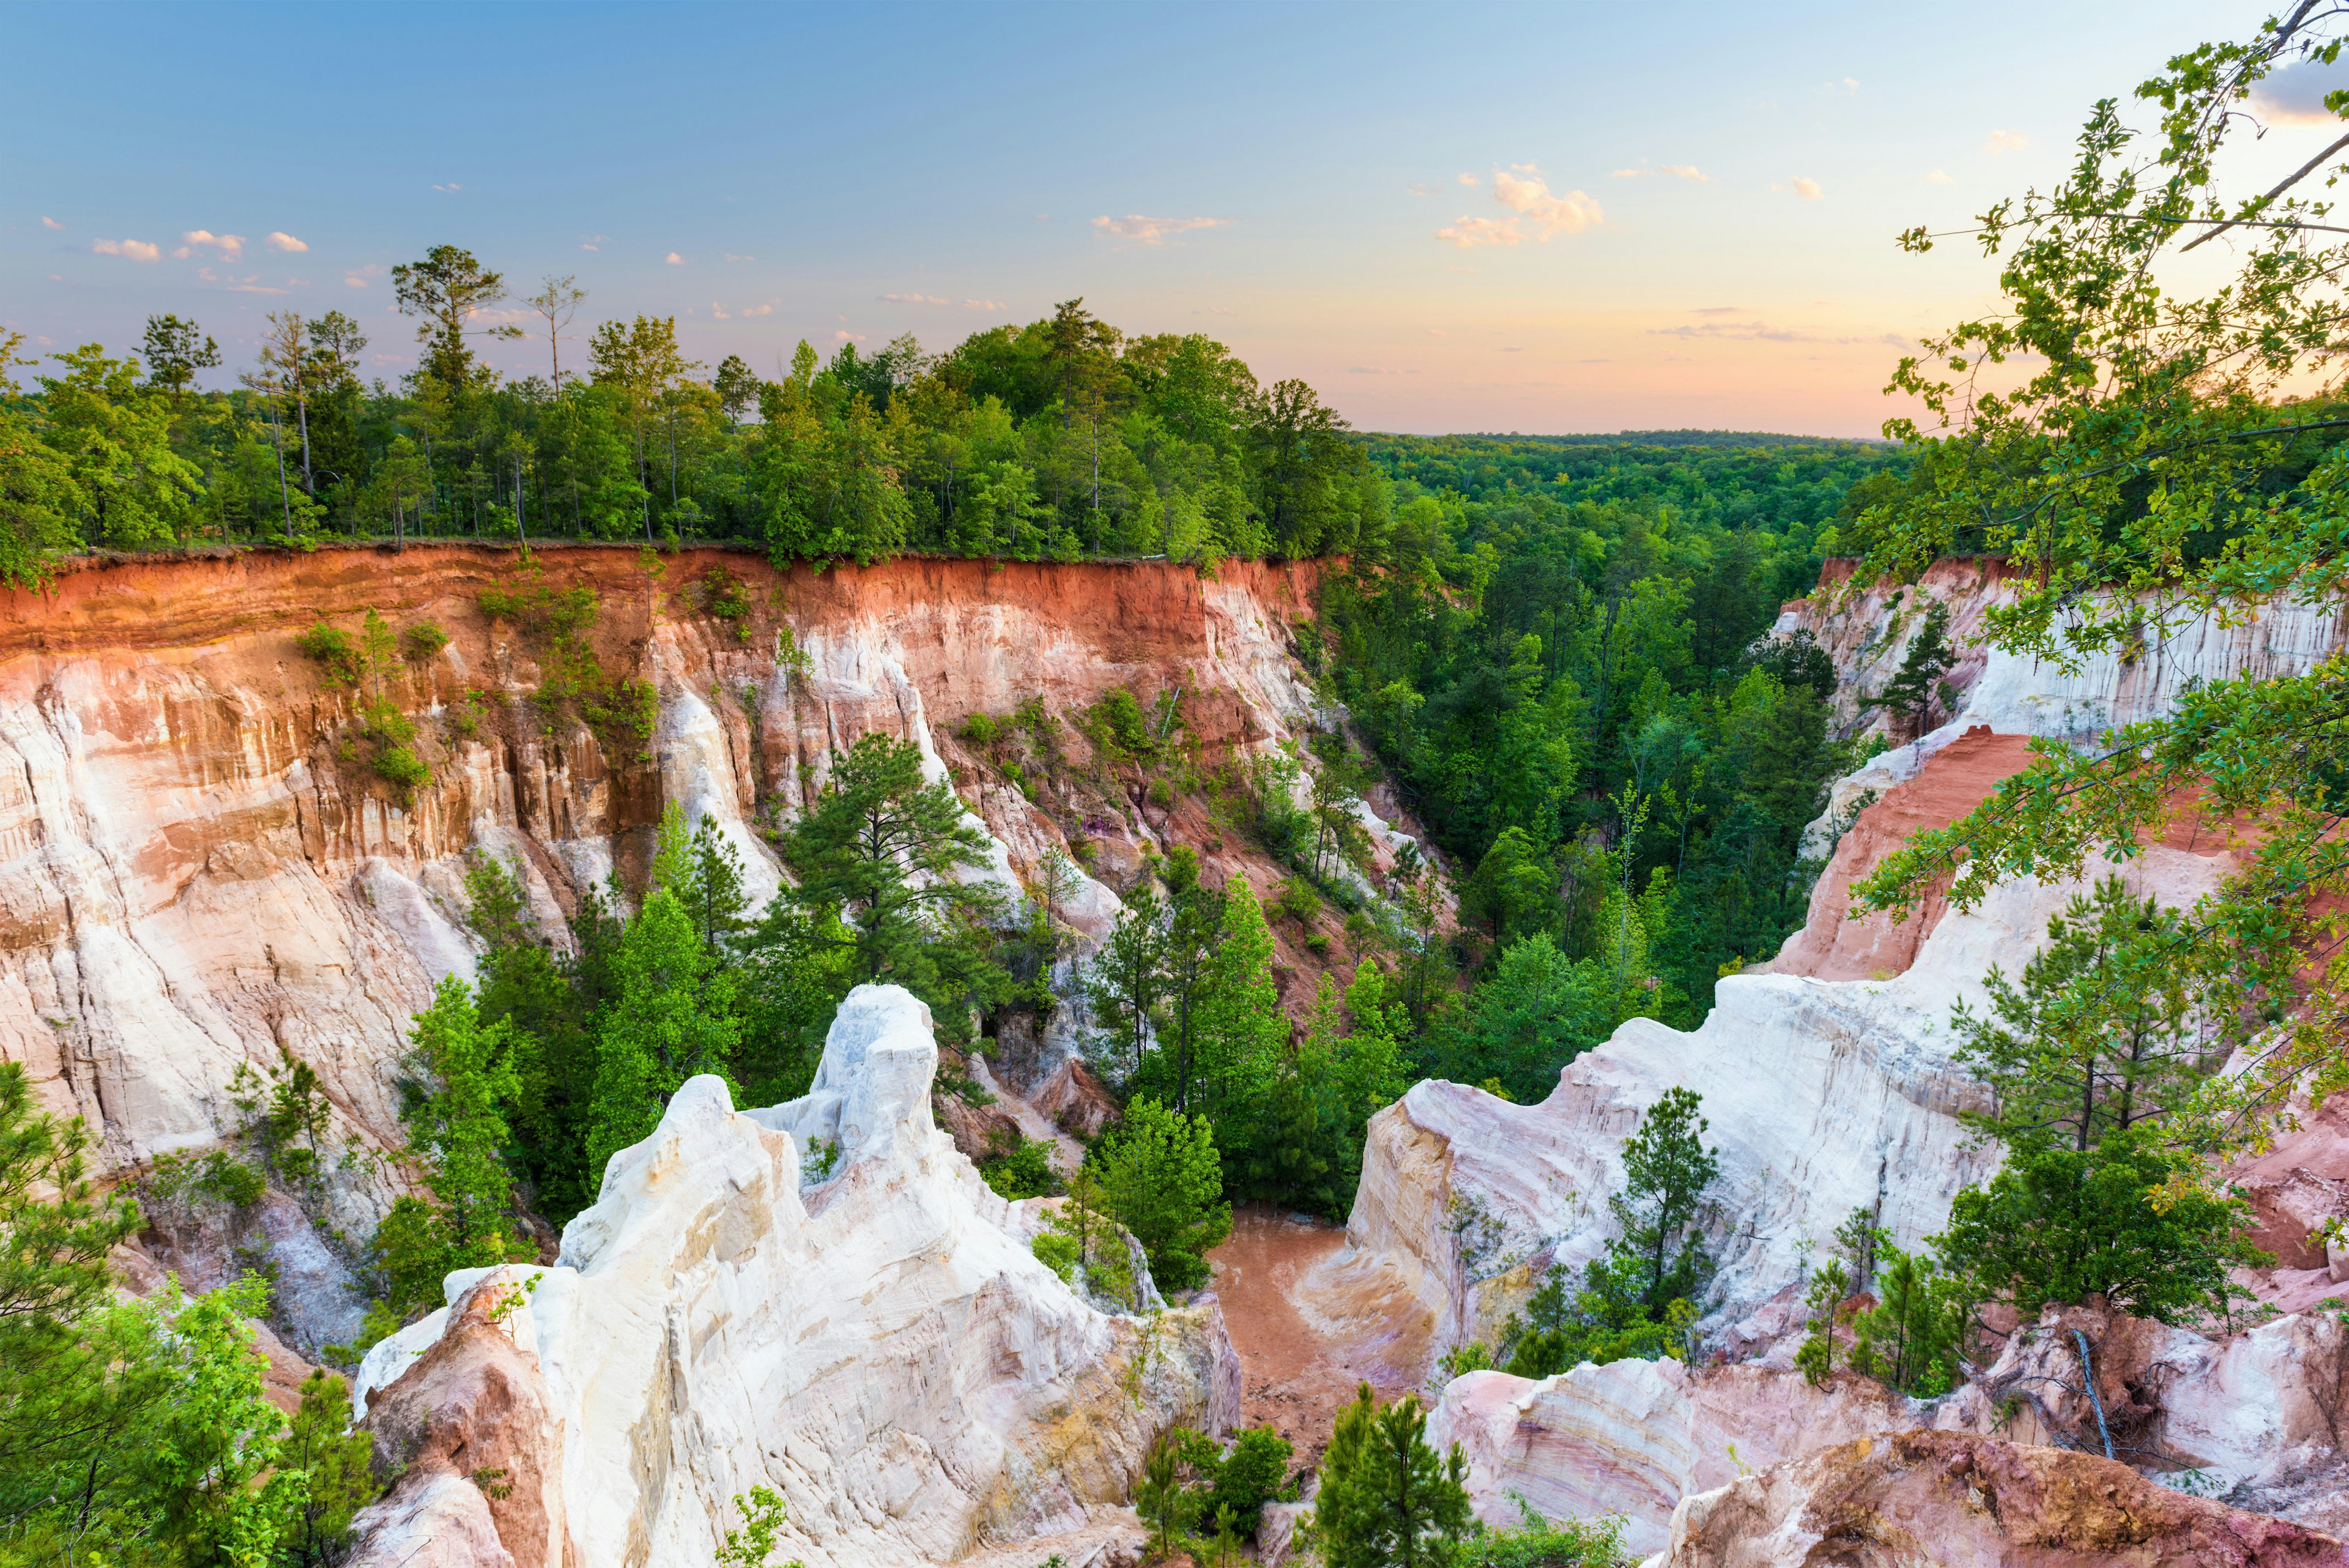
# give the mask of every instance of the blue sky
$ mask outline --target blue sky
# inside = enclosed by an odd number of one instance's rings
[[[374,372],[394,379],[413,362],[412,328],[392,312],[388,268],[439,242],[463,244],[527,293],[547,274],[574,274],[591,295],[578,331],[602,317],[674,313],[688,351],[710,362],[732,351],[770,374],[802,337],[822,348],[913,331],[933,348],[1075,295],[1129,331],[1210,331],[1269,379],[1301,375],[1363,429],[1556,431],[1699,426],[1872,434],[1888,411],[1879,389],[1904,341],[1992,302],[1992,269],[1963,245],[1903,257],[1891,235],[1915,222],[1953,227],[1997,196],[2059,177],[2067,142],[2095,97],[2125,93],[2170,52],[2257,24],[2259,5],[1991,0],[1960,8],[1857,5],[501,6],[0,5],[0,319],[46,349],[94,340],[127,348],[150,312],[195,317],[238,367],[267,309],[347,310],[369,330]],[[2321,127],[2282,125],[2261,153],[2290,166],[2323,142]],[[496,350],[516,372],[543,367],[543,345]]]

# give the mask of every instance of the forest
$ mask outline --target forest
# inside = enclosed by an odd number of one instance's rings
[[[395,387],[361,377],[368,337],[347,315],[272,312],[256,359],[225,392],[196,389],[201,374],[223,368],[217,342],[195,321],[150,317],[141,343],[119,356],[92,343],[33,364],[21,358],[22,335],[0,335],[0,570],[22,578],[50,551],[369,538],[740,540],[787,560],[881,557],[909,551],[1034,559],[1160,556],[1185,561],[1344,554],[1377,535],[1379,488],[1361,446],[1302,380],[1264,385],[1223,346],[1201,336],[1126,336],[1071,300],[1032,325],[995,327],[935,355],[906,336],[868,353],[849,339],[824,363],[805,341],[770,380],[730,354],[713,368],[685,358],[672,317],[609,321],[574,335],[586,291],[554,277],[525,302],[467,251],[443,244],[391,275],[420,363]],[[545,372],[502,377],[481,358],[487,343],[523,337],[517,310],[542,323]],[[9,379],[9,363],[32,369],[29,388]]]

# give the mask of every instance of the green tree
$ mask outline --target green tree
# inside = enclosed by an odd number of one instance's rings
[[[2217,1064],[2189,988],[2165,958],[2180,941],[2185,919],[2150,897],[2137,898],[2117,875],[2073,898],[2048,924],[2048,944],[2026,963],[2019,986],[1993,966],[1986,981],[1992,1005],[1986,1016],[1961,1002],[1952,1018],[1961,1044],[1955,1055],[1992,1090],[1992,1109],[1969,1117],[1983,1133],[2011,1142],[2041,1134],[2085,1152],[2108,1134],[2168,1116],[2185,1103],[2206,1070]]]
[[[1930,600],[1924,610],[1918,628],[1909,641],[1899,670],[1875,696],[1862,700],[1862,706],[1886,709],[1904,722],[1910,739],[1921,738],[1930,728],[1931,712],[1937,701],[1946,703],[1945,676],[1954,661],[1947,636],[1948,608],[1940,600]]]
[[[1288,1046],[1289,1030],[1272,971],[1275,943],[1253,889],[1245,877],[1235,877],[1222,890],[1218,933],[1207,963],[1203,994],[1196,1004],[1195,1049],[1189,1074],[1177,1069],[1173,1104],[1178,1111],[1202,1106],[1222,1126],[1244,1136],[1257,1092],[1271,1079]]]
[[[1352,1403],[1340,1411],[1320,1466],[1320,1485],[1312,1519],[1312,1536],[1328,1568],[1408,1568],[1444,1563],[1472,1525],[1464,1456],[1456,1444],[1442,1458],[1424,1441],[1426,1414],[1414,1395],[1381,1408],[1366,1382]]]
[[[1958,1362],[1975,1306],[1963,1274],[1945,1272],[1931,1256],[1909,1253],[1886,1242],[1877,1281],[1878,1303],[1854,1315],[1850,1367],[1912,1397],[1931,1397],[1949,1391],[1963,1379]]]
[[[1705,1148],[1701,1139],[1709,1124],[1698,1114],[1702,1096],[1675,1085],[1642,1116],[1640,1126],[1624,1143],[1625,1190],[1609,1199],[1621,1235],[1609,1248],[1636,1264],[1636,1295],[1651,1314],[1660,1315],[1670,1301],[1692,1295],[1710,1275],[1711,1262],[1703,1249],[1700,1230],[1708,1189],[1718,1174],[1717,1150]]]
[[[305,1478],[305,1493],[282,1542],[280,1562],[289,1568],[312,1568],[339,1561],[346,1549],[353,1517],[382,1490],[370,1470],[373,1439],[368,1434],[351,1430],[352,1407],[347,1383],[338,1375],[320,1368],[312,1372],[300,1387],[300,1405],[290,1425],[282,1459],[287,1468],[300,1470]]]
[[[182,396],[192,385],[197,372],[222,364],[217,344],[192,321],[168,315],[148,317],[141,351],[149,384],[176,397]]]
[[[2212,1196],[2191,1186],[2200,1163],[2189,1155],[2164,1148],[2141,1128],[2108,1132],[2095,1147],[2083,1152],[2044,1138],[2026,1139],[2011,1149],[2003,1168],[1986,1186],[1963,1189],[1953,1201],[1948,1231],[1935,1240],[1941,1261],[1982,1296],[2007,1302],[2029,1323],[2048,1304],[2073,1304],[2100,1295],[2116,1310],[2166,1323],[2192,1323],[2225,1314],[2240,1291],[2228,1278],[2230,1268],[2265,1266],[2272,1261],[2240,1239],[2250,1220],[2248,1205],[2237,1196]]]
[[[504,324],[475,324],[475,317],[507,298],[502,275],[484,268],[469,252],[456,245],[434,245],[421,261],[396,265],[391,272],[397,307],[402,314],[419,318],[416,340],[428,346],[419,373],[452,398],[476,388],[486,379],[468,339],[478,337],[499,340],[519,339],[523,334],[519,327]]]
[[[835,911],[846,929],[858,981],[902,983],[945,1013],[940,1023],[952,1031],[954,1012],[1001,990],[1002,977],[986,953],[977,922],[999,909],[1001,895],[991,884],[962,880],[963,872],[986,868],[987,840],[947,784],[926,782],[916,747],[869,732],[844,753],[833,753],[831,776],[781,843],[784,860],[801,878],[793,897],[805,909]]]
[[[88,539],[124,549],[176,545],[191,531],[203,483],[202,471],[176,452],[171,441],[171,413],[168,400],[138,386],[136,360],[109,358],[97,344],[54,356],[66,369],[62,376],[37,378],[43,389],[44,441],[65,460],[74,488],[84,506],[84,533]]]
[[[404,1084],[402,1116],[429,1199],[401,1198],[378,1226],[375,1245],[394,1311],[409,1313],[438,1300],[441,1278],[451,1270],[500,1263],[529,1250],[507,1230],[514,1183],[502,1154],[512,1137],[505,1110],[521,1096],[511,1026],[502,1022],[483,1023],[471,987],[453,974],[440,981],[431,1006],[416,1017],[405,1062],[411,1075]]]
[[[669,1099],[689,1076],[708,1073],[728,1077],[740,1033],[732,977],[719,967],[690,916],[669,889],[658,887],[647,896],[636,919],[629,922],[612,961],[615,999],[599,1022],[588,1152],[589,1170],[601,1174],[613,1154],[650,1136]]]
[[[1154,1280],[1165,1290],[1186,1290],[1200,1284],[1209,1275],[1205,1254],[1230,1233],[1230,1206],[1221,1201],[1223,1177],[1210,1122],[1204,1115],[1185,1117],[1151,1098],[1133,1101],[1121,1126],[1106,1136],[1097,1157],[1102,1205],[1142,1244]]]
[[[2072,670],[2097,656],[2134,659],[2201,615],[2332,604],[2339,592],[2339,479],[2349,462],[2330,365],[2344,247],[2316,184],[2341,177],[2333,146],[2275,187],[2251,186],[2230,140],[2258,129],[2238,108],[2275,70],[2338,57],[2343,18],[2321,6],[2282,10],[2248,36],[2180,52],[2135,90],[2147,121],[2133,129],[2117,97],[2093,106],[2064,179],[1991,207],[1971,236],[1999,266],[1997,307],[1928,338],[1899,364],[1890,389],[1921,402],[1923,417],[1887,424],[1912,453],[1909,482],[1864,509],[1847,532],[1866,559],[1851,582],[1915,581],[1935,559],[1982,552],[2023,566],[1981,630],[1990,648]],[[2238,868],[2165,946],[2164,967],[2225,1023],[2227,1045],[2255,1044],[2241,1073],[2207,1082],[2172,1137],[2217,1152],[2255,1144],[2294,1093],[2323,1096],[2349,1077],[2340,1033],[2349,959],[2329,938],[2333,900],[2349,887],[2349,845],[2338,832],[2338,775],[2349,748],[2349,658],[2333,656],[2300,673],[2203,681],[2158,715],[2078,746],[2040,742],[2032,763],[1949,829],[1918,835],[1859,888],[1856,908],[1902,911],[1940,888],[1962,909],[2013,877],[2075,875],[2095,853],[2126,860],[2183,818],[2261,824]],[[2236,253],[2209,277],[2156,288],[2178,257],[2223,234]],[[1982,364],[2025,367],[1994,399],[1970,392]],[[1901,237],[1910,251],[1930,250],[1937,237],[1920,226]]]

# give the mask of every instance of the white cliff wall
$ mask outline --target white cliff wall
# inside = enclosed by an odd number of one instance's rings
[[[1239,1374],[1215,1299],[1144,1318],[1106,1315],[1083,1303],[1030,1253],[1036,1216],[995,1196],[931,1121],[929,1091],[937,1058],[927,1010],[898,987],[854,992],[833,1025],[814,1090],[787,1106],[735,1113],[719,1079],[695,1078],[673,1100],[654,1136],[612,1158],[598,1201],[567,1227],[559,1265],[452,1275],[451,1304],[372,1351],[357,1382],[368,1428],[419,1458],[393,1492],[361,1519],[359,1563],[390,1568],[425,1535],[468,1542],[494,1535],[517,1563],[595,1568],[708,1563],[752,1486],[773,1487],[789,1509],[781,1552],[819,1568],[952,1562],[983,1546],[1096,1527],[1129,1494],[1149,1441],[1174,1423],[1221,1432],[1238,1412]],[[534,1482],[500,1499],[462,1483],[474,1447]],[[801,1163],[816,1138],[838,1142],[839,1162],[823,1180],[803,1182]],[[488,1562],[472,1545],[443,1561]]]

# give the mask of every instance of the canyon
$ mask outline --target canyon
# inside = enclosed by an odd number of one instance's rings
[[[447,1306],[375,1347],[357,1375],[367,1428],[408,1469],[363,1521],[367,1564],[706,1563],[752,1484],[784,1495],[788,1552],[820,1565],[1121,1561],[1139,1540],[1124,1501],[1159,1431],[1273,1421],[1310,1454],[1356,1380],[1431,1399],[1433,1436],[1462,1446],[1481,1516],[1620,1514],[1630,1546],[1672,1564],[1845,1561],[1807,1521],[1841,1507],[1930,1532],[1973,1497],[2105,1487],[2121,1514],[2199,1541],[2249,1541],[2230,1563],[2331,1563],[2322,1532],[2349,1529],[2342,1268],[2319,1231],[2349,1200],[2349,1134],[2331,1106],[2240,1170],[2280,1263],[2250,1282],[2275,1314],[2242,1334],[2209,1336],[2091,1314],[2022,1326],[1998,1364],[1943,1401],[1909,1402],[1849,1378],[1816,1389],[1791,1368],[1806,1260],[1856,1208],[1917,1246],[1992,1164],[1956,1117],[1979,1092],[1950,1059],[1949,1010],[2033,950],[2073,885],[2008,884],[1979,908],[1848,919],[1850,886],[1912,830],[1953,820],[2023,763],[2031,736],[2080,737],[2158,711],[2190,680],[2303,668],[2348,641],[2336,611],[2197,622],[2138,652],[2063,671],[1970,648],[1951,722],[1837,780],[1812,837],[1824,862],[1806,925],[1771,961],[1725,978],[1701,1029],[1631,1020],[1531,1106],[1430,1080],[1378,1114],[1346,1230],[1245,1214],[1208,1293],[1150,1316],[1101,1311],[1033,1260],[1038,1205],[1004,1202],[973,1171],[986,1128],[931,1089],[941,1056],[926,1010],[894,988],[860,989],[836,1018],[811,1094],[781,1106],[734,1106],[716,1079],[688,1083],[650,1139],[615,1157],[598,1199],[531,1263],[450,1278]],[[1267,893],[1282,874],[1194,794],[1081,798],[1011,775],[966,736],[967,722],[1040,701],[1078,769],[1088,753],[1078,718],[1112,689],[1174,701],[1202,758],[1267,756],[1344,720],[1308,673],[1317,566],[1020,565],[923,559],[780,571],[739,552],[434,546],[79,564],[45,590],[0,593],[0,1056],[26,1064],[48,1108],[85,1118],[108,1176],[123,1182],[235,1134],[239,1075],[308,1064],[331,1107],[332,1174],[309,1208],[274,1192],[238,1237],[149,1236],[138,1263],[211,1283],[238,1257],[264,1257],[279,1281],[272,1335],[303,1356],[355,1335],[362,1306],[332,1233],[360,1234],[408,1185],[397,1105],[407,1025],[442,977],[475,973],[462,879],[471,855],[507,858],[550,942],[592,888],[641,887],[665,805],[723,832],[761,901],[782,877],[769,841],[860,733],[908,740],[987,836],[989,878],[1018,898],[1059,855],[1081,872],[1060,909],[1082,958],[1154,857],[1179,844]],[[1604,1245],[1625,1136],[1672,1085],[1698,1090],[1723,1161],[1711,1237],[1719,1262],[1693,1361],[1583,1366],[1537,1383],[1487,1369],[1444,1377],[1444,1353],[1491,1338],[1553,1265],[1577,1271]],[[1828,650],[1845,724],[1899,660],[1921,592],[1944,601],[1961,640],[2000,590],[1995,566],[1956,562],[1902,597],[1829,579],[1780,620]],[[321,620],[353,628],[367,612],[448,634],[382,691],[421,727],[430,781],[407,793],[372,774],[349,743],[361,700],[296,645]],[[481,597],[585,590],[594,659],[647,682],[649,722],[634,731],[533,704],[554,655]],[[1098,1125],[1065,1007],[1039,1033],[968,1061],[1023,1131]],[[2138,890],[2189,904],[2227,873],[2224,847],[2184,832],[2120,867]],[[1356,956],[1328,919],[1275,925],[1283,1005],[1301,1016],[1319,975]],[[2082,1355],[2103,1400],[2159,1460],[2093,1472]],[[1365,814],[1379,869],[1415,840],[1410,818],[1381,790]],[[2046,1562],[2116,1562],[2051,1512]],[[836,1142],[842,1163],[820,1178],[804,1162],[814,1139]],[[1975,1533],[1964,1549],[1989,1563],[2020,1541]]]

